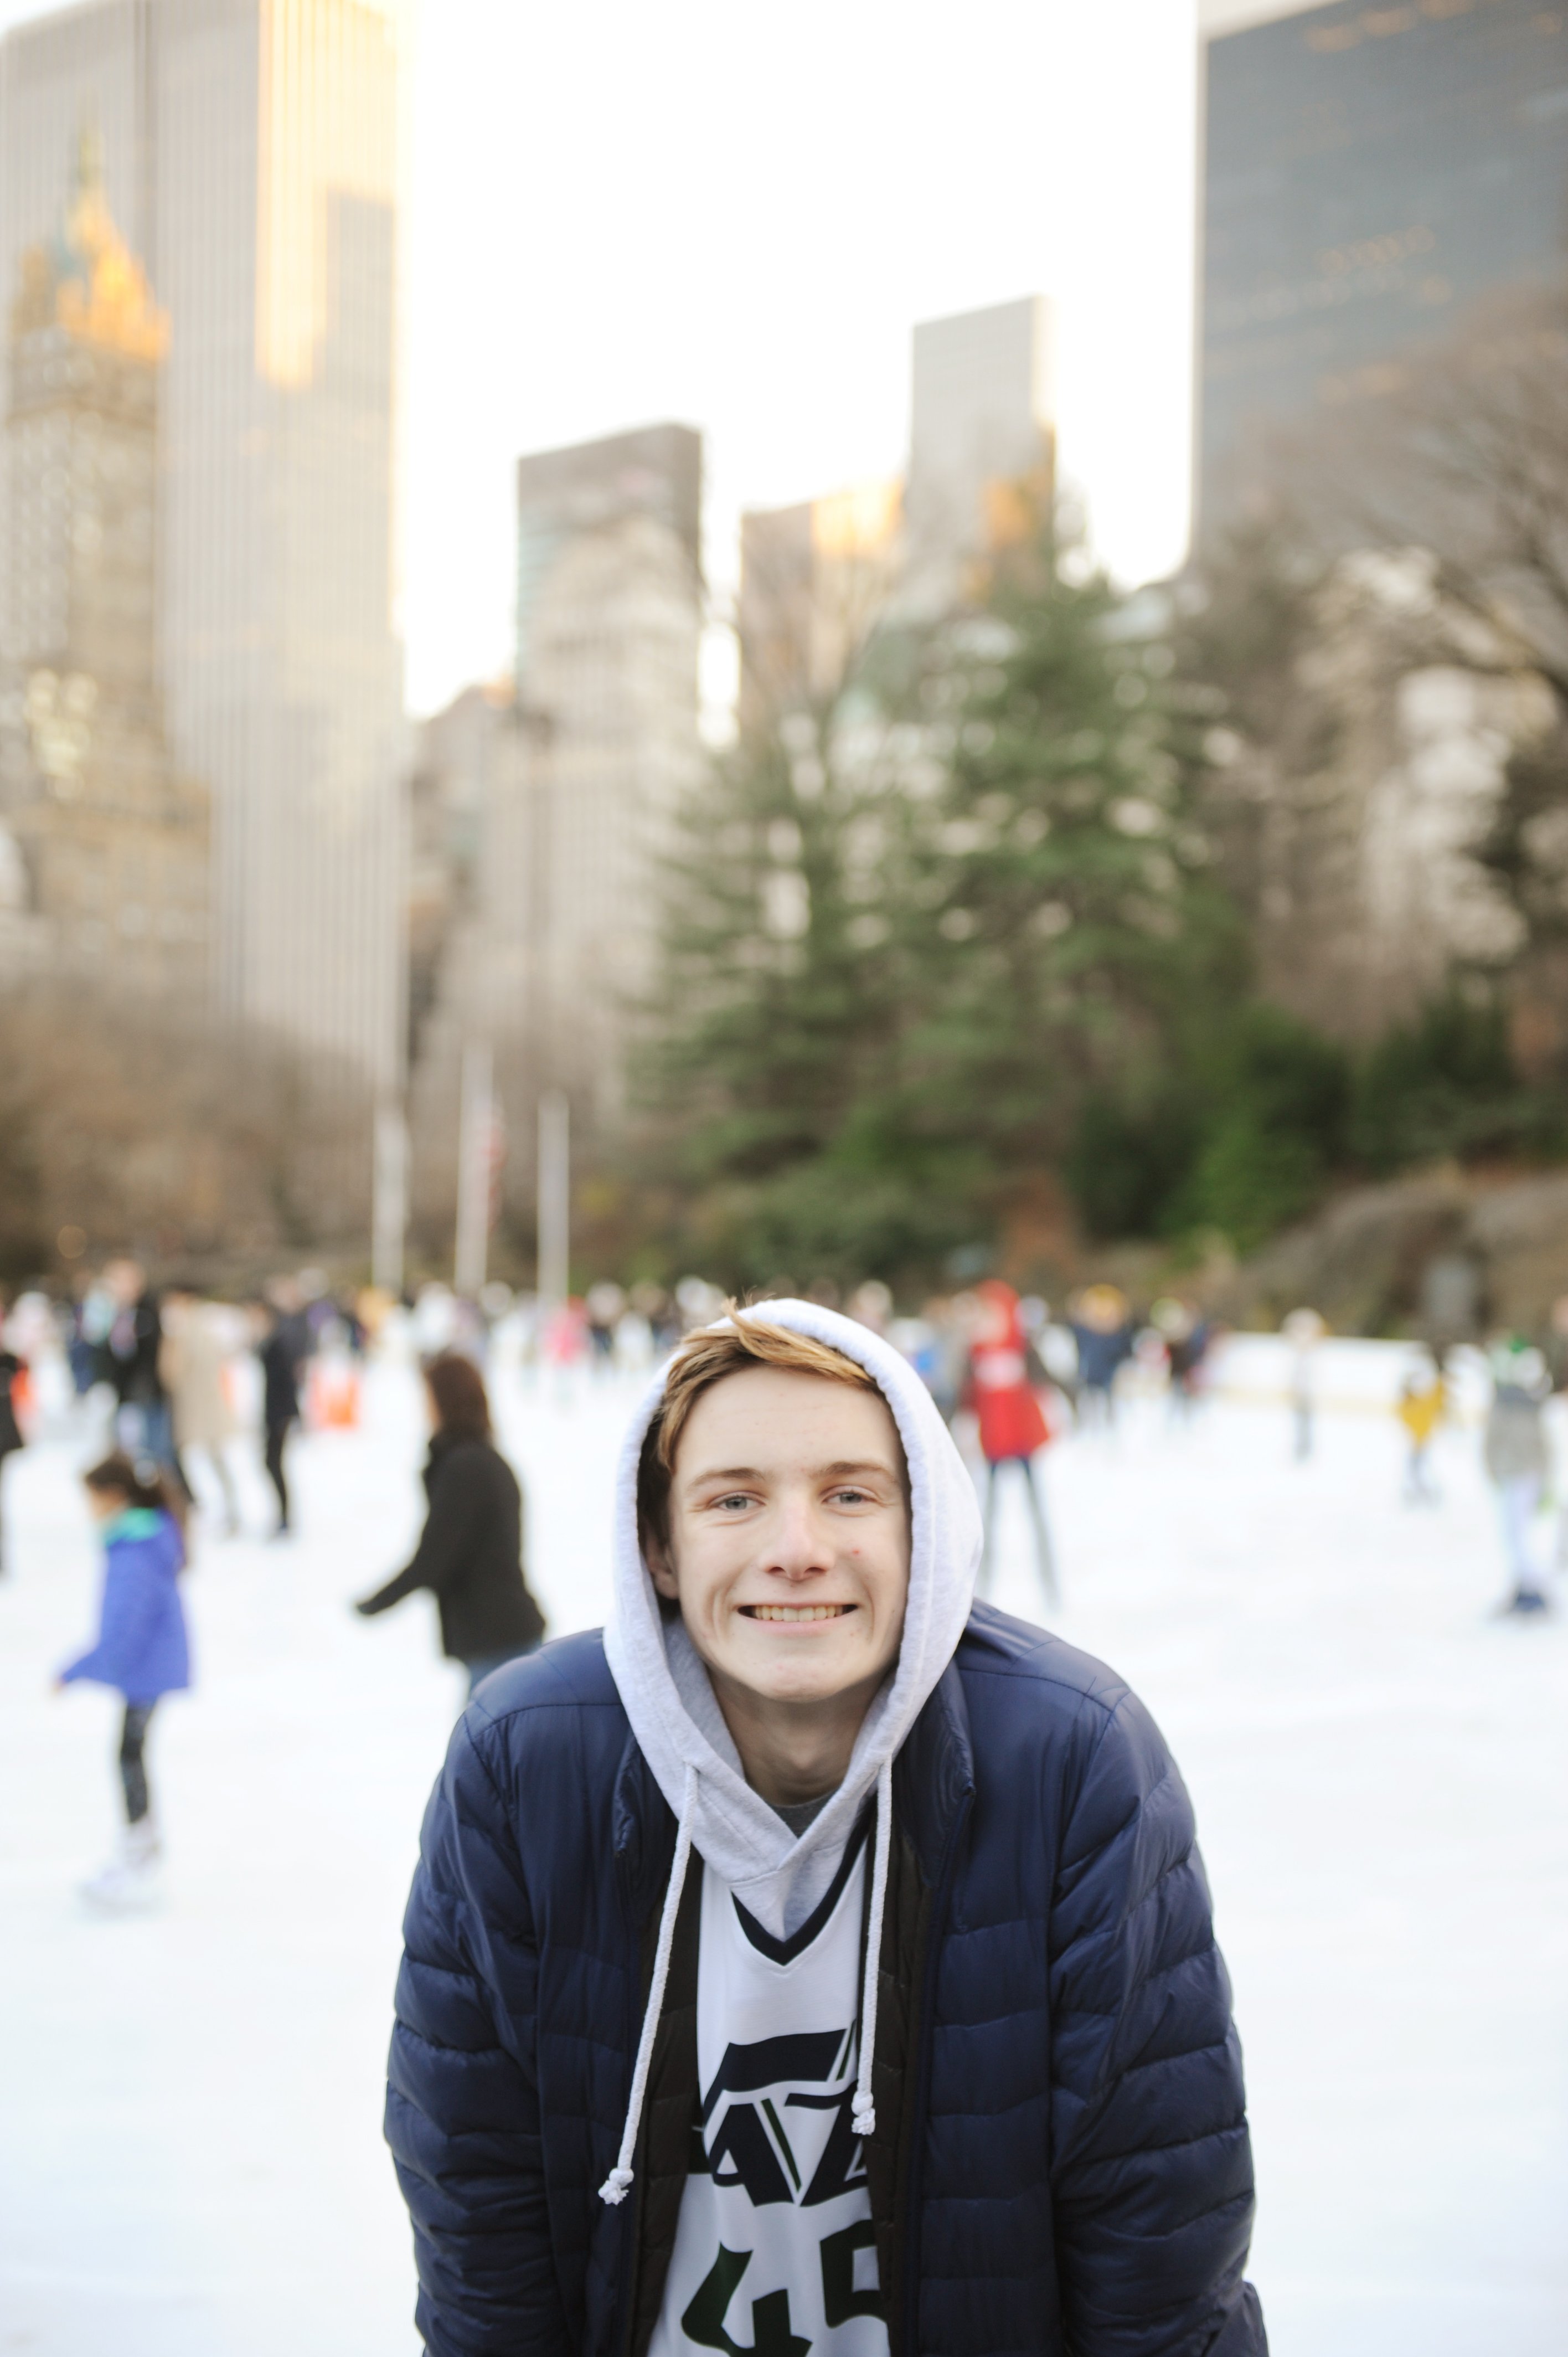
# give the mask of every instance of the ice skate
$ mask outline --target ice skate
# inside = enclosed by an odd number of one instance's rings
[[[1498,1618],[1540,1616],[1548,1614],[1552,1609],[1546,1597],[1538,1590],[1528,1588],[1519,1588],[1504,1602],[1496,1608],[1494,1616]]]
[[[93,1908],[108,1912],[143,1912],[161,1903],[161,1841],[150,1818],[124,1829],[116,1857],[81,1887],[81,1896]]]

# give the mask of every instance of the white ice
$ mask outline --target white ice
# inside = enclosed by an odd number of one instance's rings
[[[1118,1437],[1064,1442],[1046,1462],[1066,1590],[1061,1632],[1127,1674],[1164,1724],[1193,1791],[1246,2050],[1261,2197],[1254,2265],[1277,2357],[1552,2357],[1568,2346],[1568,1631],[1490,1620],[1504,1572],[1473,1429],[1449,1432],[1437,1449],[1441,1507],[1401,1505],[1399,1433],[1369,1387],[1323,1417],[1314,1459],[1291,1462],[1283,1403],[1213,1404],[1190,1433],[1139,1403]],[[60,1426],[5,1469],[8,1571],[0,1593],[0,2352],[78,2357],[414,2357],[410,2240],[380,2130],[381,2079],[401,1915],[421,1813],[459,1697],[424,1598],[370,1625],[347,1604],[402,1560],[418,1523],[421,1437],[413,1376],[391,1365],[371,1373],[362,1429],[306,1437],[294,1455],[302,1536],[290,1547],[205,1540],[188,1582],[199,1684],[159,1714],[150,1753],[171,1854],[166,1910],[142,1921],[91,1918],[73,1892],[112,1841],[113,1698],[95,1691],[46,1692],[51,1670],[89,1635],[97,1572],[74,1475],[97,1433]],[[529,1488],[534,1578],[557,1632],[596,1622],[605,1598],[609,1469],[629,1394],[618,1381],[564,1403],[511,1373],[500,1384],[505,1441]],[[1022,1501],[1008,1498],[996,1600],[1037,1618]],[[264,1487],[247,1458],[250,1525],[266,1526]]]

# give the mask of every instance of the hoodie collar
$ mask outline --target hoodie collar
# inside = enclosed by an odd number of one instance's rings
[[[895,1819],[912,1843],[926,1884],[934,1886],[940,1879],[948,1841],[960,1809],[974,1792],[972,1743],[963,1684],[956,1659],[944,1672],[900,1750],[894,1770]],[[674,1815],[667,1806],[634,1735],[628,1739],[617,1774],[612,1808],[612,1846],[633,1920],[640,1924],[657,1906],[668,1881],[676,1830]]]

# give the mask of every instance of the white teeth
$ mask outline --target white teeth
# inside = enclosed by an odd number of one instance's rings
[[[850,1608],[841,1605],[816,1605],[796,1606],[763,1605],[749,1608],[752,1617],[763,1620],[779,1622],[800,1622],[824,1620],[840,1616]]]

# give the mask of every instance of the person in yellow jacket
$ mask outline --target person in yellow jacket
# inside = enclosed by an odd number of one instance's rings
[[[1403,1495],[1408,1503],[1438,1502],[1439,1493],[1429,1471],[1428,1454],[1433,1437],[1446,1411],[1446,1386],[1441,1368],[1434,1356],[1427,1351],[1405,1375],[1396,1413],[1407,1435],[1409,1445]]]

